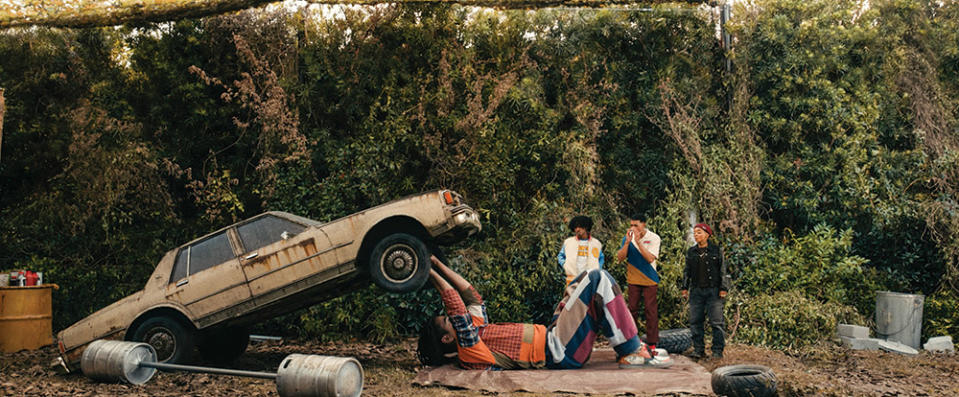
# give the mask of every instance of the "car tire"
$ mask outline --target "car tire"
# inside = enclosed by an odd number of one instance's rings
[[[238,327],[234,327],[205,333],[202,342],[197,345],[200,354],[204,361],[216,364],[230,364],[243,354],[247,348],[249,343],[249,332],[246,328]]]
[[[680,354],[684,352],[692,346],[692,342],[691,331],[687,328],[680,328],[678,329],[669,329],[659,331],[659,341],[656,347],[664,349],[671,354]],[[645,344],[647,341],[647,335],[645,334],[640,337]]]
[[[770,368],[760,365],[730,365],[715,369],[712,373],[711,383],[714,393],[720,396],[741,397],[768,397],[776,395],[777,387],[777,378]]]
[[[420,288],[427,280],[430,268],[429,251],[425,243],[418,237],[404,233],[394,233],[383,238],[374,246],[369,259],[369,272],[372,279],[376,284],[387,291],[401,293],[414,291]]]
[[[158,316],[147,319],[134,330],[131,340],[150,344],[157,351],[157,362],[174,363],[187,363],[192,360],[195,346],[195,335],[191,327],[186,326],[175,319],[165,316]]]

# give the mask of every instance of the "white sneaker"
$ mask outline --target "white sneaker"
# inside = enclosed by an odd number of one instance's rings
[[[641,367],[666,368],[672,366],[673,362],[667,355],[661,356],[649,357],[649,353],[642,348],[642,352],[629,354],[619,359],[619,368],[637,368]]]

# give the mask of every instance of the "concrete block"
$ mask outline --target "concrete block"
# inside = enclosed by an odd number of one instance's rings
[[[879,350],[879,343],[882,339],[870,338],[856,338],[841,336],[841,338],[843,345],[850,349],[855,350]]]
[[[839,324],[837,328],[839,336],[844,336],[854,338],[869,338],[869,328],[862,326],[847,324]]]
[[[949,352],[954,352],[955,348],[951,336],[940,336],[931,338],[923,345],[923,349],[928,351]]]
[[[895,353],[912,356],[918,355],[918,351],[907,345],[898,342],[886,340],[879,340],[879,348],[882,350]]]

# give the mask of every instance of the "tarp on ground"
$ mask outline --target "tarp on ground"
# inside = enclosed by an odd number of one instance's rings
[[[575,370],[509,370],[503,371],[481,370],[464,370],[452,364],[436,367],[428,367],[419,371],[413,383],[424,386],[439,385],[491,392],[525,392],[548,393],[555,392],[612,394],[629,393],[639,395],[649,395],[669,393],[700,395],[711,395],[711,375],[705,368],[684,356],[671,354],[674,364],[668,369],[646,368],[620,369],[616,363],[614,350],[608,349],[595,349],[590,359],[583,368]]]

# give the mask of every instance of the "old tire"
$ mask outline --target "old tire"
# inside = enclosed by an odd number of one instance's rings
[[[713,371],[711,382],[714,393],[720,396],[741,397],[767,397],[776,395],[777,385],[777,380],[775,375],[769,367],[758,365],[731,365],[718,368]]]
[[[387,291],[401,293],[414,291],[420,288],[427,280],[430,268],[429,251],[423,241],[418,237],[404,233],[394,233],[383,238],[374,246],[369,261],[369,275],[376,284]]]
[[[203,340],[197,347],[202,357],[205,361],[217,364],[230,364],[245,352],[250,340],[248,329],[239,327],[234,327],[205,333]]]
[[[189,363],[193,358],[195,343],[195,336],[192,326],[187,326],[173,318],[165,316],[149,317],[133,331],[132,341],[148,343],[156,350],[158,362],[171,363]]]
[[[671,354],[679,354],[690,348],[692,344],[691,331],[687,328],[681,328],[677,329],[660,330],[659,334],[659,341],[655,347],[664,349]],[[647,340],[647,335],[643,334],[641,338],[645,344]]]

